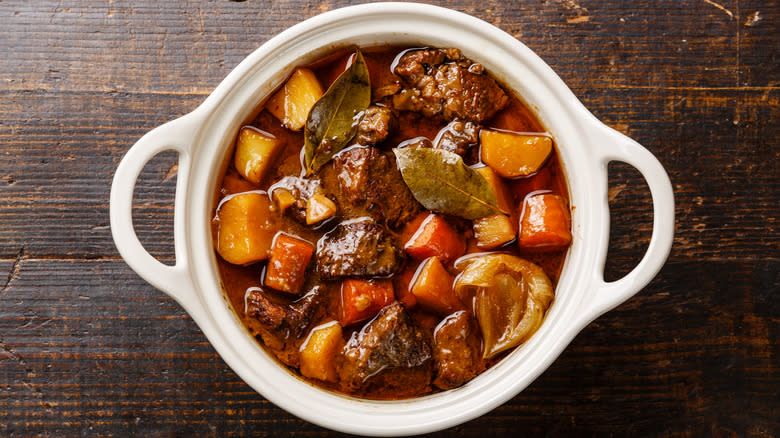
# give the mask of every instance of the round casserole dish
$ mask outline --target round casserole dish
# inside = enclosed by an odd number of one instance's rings
[[[129,150],[117,169],[111,191],[110,210],[112,234],[121,255],[140,276],[178,301],[198,325],[228,365],[255,390],[280,407],[308,421],[332,429],[355,434],[383,436],[420,434],[454,426],[486,413],[519,393],[547,368],[585,325],[638,292],[661,268],[671,248],[674,225],[674,208],[671,182],[657,159],[638,143],[602,124],[586,109],[548,65],[516,39],[482,20],[440,7],[406,3],[375,3],[336,10],[311,18],[275,36],[240,63],[196,110],[147,133]],[[385,45],[459,47],[465,56],[481,64],[508,89],[525,101],[555,140],[567,179],[572,208],[572,242],[556,290],[556,297],[539,332],[497,364],[461,387],[433,395],[398,401],[375,401],[358,399],[318,389],[290,373],[261,348],[234,313],[220,286],[210,228],[216,186],[225,166],[238,128],[253,116],[259,105],[286,79],[295,66],[305,64],[339,48],[352,45],[367,46]],[[653,231],[649,248],[637,267],[620,280],[607,283],[602,279],[609,238],[609,215],[607,197],[607,164],[611,161],[627,162],[638,169],[647,181],[653,200]],[[164,150],[178,151],[179,161],[174,213],[175,266],[163,265],[145,251],[136,236],[132,222],[132,197],[136,179],[147,161]]]

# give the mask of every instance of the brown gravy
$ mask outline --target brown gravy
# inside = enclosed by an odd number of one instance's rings
[[[219,184],[218,202],[228,195],[254,190],[266,190],[275,182],[287,175],[301,175],[301,149],[303,145],[303,133],[290,131],[266,110],[262,110],[249,125],[272,134],[286,144],[276,160],[276,165],[259,185],[243,180],[231,164]],[[237,315],[251,328],[245,309],[245,297],[248,290],[262,286],[265,261],[243,266],[232,265],[217,256],[219,270],[226,295]],[[515,207],[521,206],[527,193],[542,187],[569,200],[567,186],[558,156],[555,150],[550,159],[535,176],[507,182],[511,190]],[[488,127],[519,132],[545,132],[544,128],[525,104],[505,88],[509,97],[509,104],[495,116],[481,125]],[[414,137],[426,137],[432,141],[447,122],[427,119],[415,112],[400,112],[397,128],[385,143],[395,145]],[[365,48],[363,54],[371,76],[373,94],[393,81],[391,64],[402,48],[393,47]],[[520,256],[540,265],[555,285],[558,280],[567,248],[551,252],[522,252],[513,241],[498,250]],[[308,66],[314,71],[323,88],[327,89],[340,73],[344,71],[354,50],[350,49],[334,53]],[[333,227],[335,223],[318,228],[303,225],[287,216],[277,214],[276,219],[280,230],[314,243],[327,231]],[[413,397],[441,390],[429,385],[422,390],[410,393],[395,389],[389,390],[373,387],[365,392],[350,395],[376,399],[395,399]],[[321,320],[313,323],[312,328],[323,322],[337,319],[339,302],[338,280],[329,280],[330,289],[327,307]],[[432,337],[434,330],[443,318],[414,307],[410,313],[415,322]],[[467,237],[467,253],[485,252],[476,247],[469,221],[453,218],[452,225]],[[346,341],[364,326],[365,322],[343,328]],[[339,385],[301,377],[315,385],[339,392]],[[289,301],[289,295],[270,291],[269,295],[280,302]],[[402,244],[408,237],[403,230],[393,231]],[[506,355],[502,354],[482,364],[487,368]],[[321,176],[324,180],[336,178],[333,172],[324,171]],[[417,263],[408,258],[406,269],[414,269]],[[297,368],[289,367],[290,372],[300,376]],[[518,221],[517,208],[511,220]],[[446,268],[456,274],[451,263]],[[391,378],[404,379],[403,374]],[[287,354],[297,354],[294,350]]]

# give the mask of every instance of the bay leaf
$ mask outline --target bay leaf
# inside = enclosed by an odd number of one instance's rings
[[[361,52],[357,50],[353,64],[339,76],[325,93],[314,105],[309,113],[305,126],[304,137],[304,157],[307,174],[315,172],[346,146],[356,133],[360,115],[370,104],[371,91],[369,73]]]
[[[477,172],[465,164],[459,155],[442,149],[424,148],[394,148],[394,152],[403,178],[415,198],[427,209],[472,220],[496,213],[509,214],[498,207],[496,197],[487,181]]]

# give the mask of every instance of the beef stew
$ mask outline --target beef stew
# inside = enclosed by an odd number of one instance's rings
[[[454,388],[471,380],[537,331],[553,299],[553,292],[571,238],[567,187],[553,141],[526,106],[481,67],[454,49],[382,47],[338,51],[310,65],[298,67],[284,85],[268,99],[259,115],[237,133],[235,153],[218,188],[219,202],[214,211],[213,234],[223,287],[234,309],[263,347],[292,371],[317,386],[359,397],[375,399],[402,399]]]

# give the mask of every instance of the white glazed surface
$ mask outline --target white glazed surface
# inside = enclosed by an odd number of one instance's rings
[[[438,7],[407,3],[375,3],[336,10],[313,18],[291,28],[261,46],[234,69],[201,106],[188,115],[158,127],[140,139],[128,152],[117,169],[111,191],[111,226],[115,242],[123,258],[142,277],[177,300],[193,318],[228,365],[255,390],[280,407],[304,419],[335,430],[357,434],[383,436],[419,434],[454,426],[486,413],[519,393],[543,372],[587,323],[634,295],[651,280],[661,268],[671,248],[674,225],[673,192],[667,175],[653,155],[634,141],[600,123],[580,103],[557,75],[533,52],[506,33],[474,17]],[[210,222],[218,176],[239,127],[296,66],[310,62],[333,49],[354,44],[363,46],[382,45],[458,47],[468,57],[484,64],[491,73],[528,103],[555,139],[568,180],[572,207],[573,240],[556,292],[556,297],[539,332],[493,367],[459,389],[402,401],[366,401],[320,390],[290,374],[263,351],[234,314],[221,289],[211,237]],[[646,179],[653,199],[653,233],[647,253],[634,270],[619,281],[604,283],[603,272],[609,235],[606,168],[610,161],[624,161],[636,167]],[[133,231],[131,204],[136,179],[146,162],[160,151],[173,149],[180,154],[174,213],[175,266],[163,265],[144,250]]]

